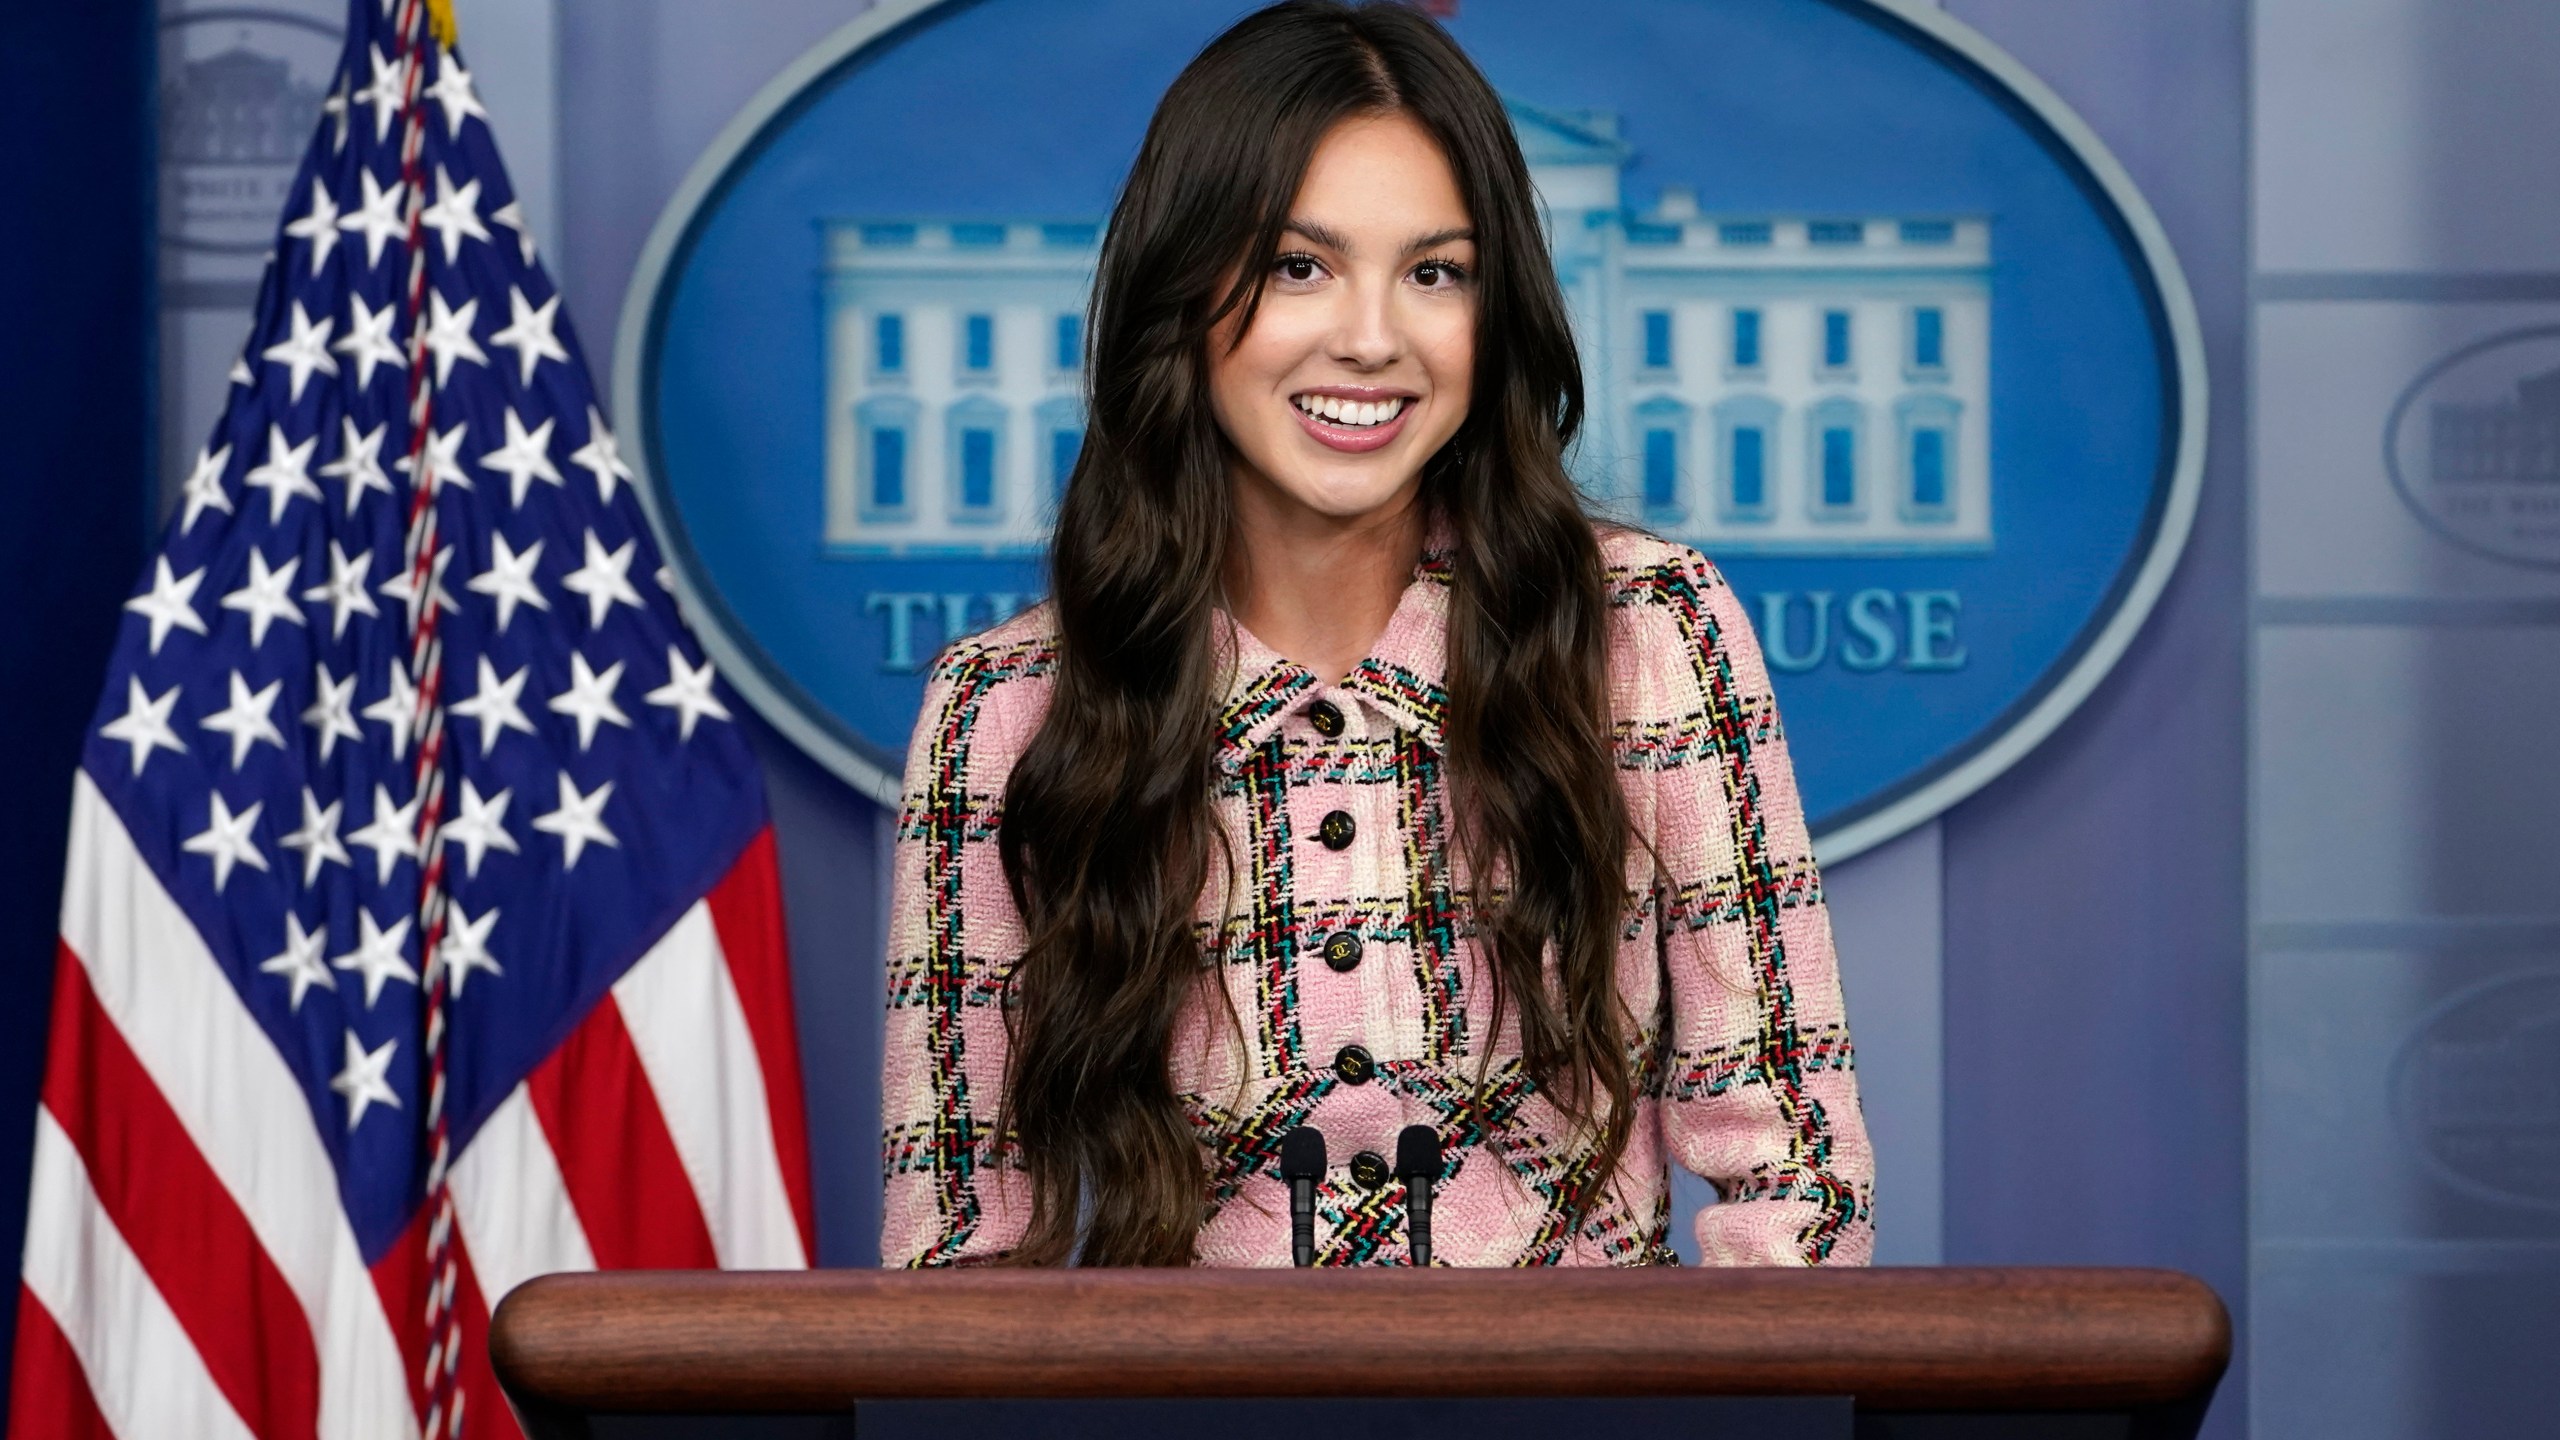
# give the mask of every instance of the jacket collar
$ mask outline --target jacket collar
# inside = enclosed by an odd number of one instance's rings
[[[1335,688],[1375,705],[1397,725],[1437,752],[1442,747],[1442,722],[1446,707],[1445,652],[1454,535],[1445,517],[1435,511],[1426,527],[1423,551],[1390,619],[1368,653]],[[1274,650],[1220,608],[1215,630],[1227,679],[1217,749],[1217,764],[1231,774],[1293,714],[1312,704],[1322,689],[1312,671]]]

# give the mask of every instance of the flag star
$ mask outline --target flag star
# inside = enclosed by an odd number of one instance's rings
[[[257,801],[235,816],[218,790],[210,793],[208,829],[182,842],[182,851],[208,856],[213,866],[215,888],[219,895],[236,865],[245,864],[264,873],[270,867],[251,834],[264,805]]]
[[[222,479],[232,453],[230,445],[226,444],[219,449],[201,448],[183,488],[185,507],[179,527],[181,535],[189,533],[198,516],[207,509],[217,509],[227,514],[234,513],[232,502]]]
[[[449,307],[441,292],[430,286],[430,323],[423,345],[435,358],[437,384],[441,389],[446,383],[456,360],[468,360],[486,366],[487,357],[472,334],[479,302],[476,298],[468,300],[458,309]]]
[[[373,1104],[380,1103],[395,1111],[402,1108],[396,1092],[386,1079],[389,1066],[397,1051],[398,1039],[386,1040],[380,1048],[367,1052],[350,1027],[345,1033],[344,1067],[330,1082],[330,1088],[348,1101],[348,1130],[353,1131]]]
[[[133,775],[140,776],[151,752],[159,747],[180,755],[187,750],[168,721],[182,687],[176,686],[157,698],[149,696],[138,676],[128,676],[128,712],[100,727],[102,737],[130,745]]]
[[[259,964],[260,973],[282,977],[290,981],[289,1012],[297,1014],[299,1005],[313,986],[335,990],[334,979],[322,961],[326,938],[325,926],[320,932],[307,931],[298,916],[288,910],[286,917],[287,932],[284,950]]]
[[[343,151],[349,134],[349,94],[352,78],[349,73],[341,70],[337,83],[323,101],[322,108],[324,116],[334,121],[335,131],[333,151]]]
[[[627,541],[618,550],[607,554],[591,527],[585,533],[585,564],[561,578],[563,587],[588,598],[592,628],[601,628],[616,601],[638,608],[646,607],[627,576],[636,552],[636,539]]]
[[[423,449],[431,492],[440,493],[448,485],[469,489],[474,488],[464,469],[459,451],[467,433],[468,422],[459,422],[439,434],[431,432]],[[404,456],[395,462],[395,467],[415,483],[416,457]]]
[[[227,376],[230,383],[236,386],[248,386],[254,384],[255,377],[247,363],[245,353],[235,357]]]
[[[467,777],[461,783],[460,813],[443,824],[440,831],[442,843],[448,847],[459,844],[464,848],[466,875],[476,878],[477,867],[488,850],[495,849],[518,855],[521,850],[503,820],[511,799],[511,790],[502,789],[493,797],[483,798]]]
[[[529,386],[540,361],[547,358],[566,364],[570,356],[554,333],[561,298],[557,293],[538,308],[530,305],[520,288],[510,286],[509,297],[511,318],[508,326],[492,335],[491,344],[517,349],[520,363],[520,384]]]
[[[452,995],[457,998],[463,994],[468,974],[476,969],[503,976],[502,966],[487,948],[486,941],[500,914],[497,908],[488,909],[475,922],[457,902],[452,908],[449,926],[439,946],[435,968],[441,969]]]
[[[357,209],[342,216],[337,223],[341,229],[362,234],[366,242],[368,271],[379,263],[384,245],[406,235],[407,225],[401,210],[406,183],[396,181],[386,189],[377,180],[369,168],[359,170],[364,200]]]
[[[556,774],[559,808],[533,820],[534,829],[561,837],[564,845],[564,869],[573,870],[587,845],[592,843],[619,848],[619,842],[601,821],[601,812],[613,789],[613,781],[604,781],[592,793],[582,794],[564,771]]]
[[[312,201],[308,212],[284,225],[284,234],[310,242],[311,272],[315,277],[320,273],[330,252],[339,240],[339,208],[324,183],[316,176],[312,182]]]
[[[326,663],[316,666],[313,703],[301,715],[303,722],[320,732],[318,743],[320,758],[324,763],[330,760],[337,740],[342,738],[361,740],[361,731],[354,718],[351,706],[357,678],[352,673],[343,680],[334,679]]]
[[[361,972],[365,983],[367,1009],[375,1004],[384,985],[394,978],[416,985],[419,976],[403,955],[412,921],[406,915],[386,929],[377,924],[369,910],[358,907],[360,929],[358,947],[329,961],[334,970]]]
[[[375,852],[378,884],[387,884],[400,858],[421,859],[415,820],[424,796],[414,796],[406,807],[393,806],[386,786],[376,782],[373,818],[367,825],[346,835],[347,844],[368,848]]]
[[[490,213],[490,220],[514,230],[517,234],[521,258],[524,265],[530,267],[535,259],[535,239],[523,215],[520,202],[512,199],[507,204]]]
[[[444,166],[439,165],[436,172],[437,200],[419,215],[420,227],[437,230],[448,266],[456,261],[465,237],[489,242],[493,237],[476,211],[482,183],[477,177],[456,188]]]
[[[242,481],[245,487],[265,490],[269,492],[271,525],[277,523],[293,498],[306,497],[318,503],[323,496],[306,469],[319,441],[316,434],[296,446],[288,444],[281,426],[270,423],[270,454],[266,462],[249,470]]]
[[[281,693],[281,680],[272,681],[262,690],[252,693],[238,669],[230,673],[228,706],[203,717],[198,723],[206,730],[231,736],[232,762],[235,772],[240,769],[252,747],[261,740],[283,749],[283,736],[272,720],[272,710]]]
[[[615,497],[617,481],[633,479],[633,472],[619,455],[617,444],[598,409],[590,404],[588,408],[589,441],[571,456],[572,462],[593,472],[602,500],[609,505]]]
[[[713,690],[716,677],[712,663],[706,658],[698,670],[688,665],[679,646],[670,643],[668,650],[670,677],[666,684],[647,693],[644,698],[649,703],[675,709],[679,713],[680,739],[689,740],[699,718],[705,715],[727,722],[733,718]]]
[[[385,723],[390,729],[389,742],[395,759],[404,756],[406,745],[413,736],[419,720],[418,692],[405,667],[395,658],[388,667],[386,695],[361,711],[364,718]]]
[[[387,423],[376,425],[371,432],[360,432],[353,418],[342,414],[342,445],[339,457],[320,467],[321,477],[343,480],[346,485],[346,508],[349,518],[354,516],[365,493],[374,489],[389,495],[396,493],[378,458],[387,430]]]
[[[371,80],[366,87],[355,92],[352,98],[354,104],[369,104],[374,108],[378,142],[387,136],[390,121],[405,104],[407,83],[407,62],[403,59],[386,59],[379,47],[370,47]]]
[[[577,723],[581,753],[588,749],[599,724],[609,723],[628,728],[631,722],[612,697],[625,668],[625,662],[617,660],[600,673],[592,671],[584,654],[572,652],[572,687],[547,701],[547,708],[554,712],[572,717]]]
[[[521,668],[512,676],[500,681],[490,659],[485,654],[477,660],[478,687],[472,698],[449,705],[449,713],[476,721],[480,728],[481,754],[487,756],[505,730],[514,729],[532,736],[539,733],[521,709],[519,697],[530,673],[530,666]]]
[[[270,568],[262,553],[253,546],[249,551],[250,573],[242,587],[221,597],[221,608],[246,613],[252,633],[252,650],[261,645],[270,625],[277,619],[287,619],[300,626],[306,622],[300,608],[289,593],[301,557],[289,557],[280,568]]]
[[[404,567],[379,587],[379,594],[401,601],[407,611],[409,628],[414,632],[422,602],[420,577],[415,567]],[[443,577],[452,557],[452,546],[439,548],[422,586],[435,605],[448,613],[458,613],[458,604],[444,586]]]
[[[261,351],[263,359],[288,366],[290,374],[289,400],[296,403],[314,371],[336,377],[339,369],[327,346],[335,323],[334,317],[324,315],[314,323],[298,300],[293,302],[289,318],[291,335]]]
[[[437,101],[442,107],[448,124],[449,138],[457,137],[466,118],[477,115],[486,121],[487,113],[474,93],[470,75],[452,50],[440,49],[438,56],[438,71],[436,81],[424,90],[424,95]]]
[[[193,596],[201,585],[206,571],[199,569],[182,578],[175,577],[166,554],[157,558],[153,582],[149,590],[126,601],[123,609],[146,617],[150,628],[149,651],[156,656],[170,629],[182,628],[198,635],[207,635],[207,627],[193,605]]]
[[[325,602],[332,608],[332,640],[342,638],[350,615],[360,613],[368,617],[378,617],[380,612],[366,586],[373,552],[369,549],[350,559],[336,539],[330,541],[330,579],[304,592],[302,599]]]
[[[282,837],[279,844],[302,853],[306,888],[314,884],[326,863],[333,862],[352,868],[351,855],[340,838],[339,827],[344,803],[341,799],[323,807],[318,804],[315,793],[306,786],[302,792],[302,828]]]
[[[538,538],[522,553],[514,551],[503,533],[493,532],[491,536],[491,558],[488,568],[467,582],[468,590],[493,597],[497,607],[497,632],[503,636],[518,605],[528,605],[547,612],[550,608],[533,572],[546,543]]]
[[[507,475],[511,483],[511,504],[521,507],[532,480],[538,478],[556,487],[566,484],[563,476],[549,457],[548,446],[557,420],[548,418],[528,433],[518,412],[511,408],[504,412],[505,445],[482,456],[478,462],[482,469]]]
[[[359,389],[369,387],[374,370],[383,365],[406,369],[405,351],[391,338],[391,331],[398,318],[398,305],[389,302],[379,311],[372,310],[361,294],[351,295],[352,311],[348,333],[332,345],[333,350],[350,356],[356,366]]]

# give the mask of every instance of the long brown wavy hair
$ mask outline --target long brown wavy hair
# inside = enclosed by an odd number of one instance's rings
[[[1582,376],[1526,167],[1501,100],[1451,37],[1405,4],[1290,0],[1244,18],[1197,55],[1163,97],[1109,221],[1088,316],[1088,431],[1055,527],[1050,563],[1058,640],[1054,687],[1043,725],[1009,776],[999,850],[1028,935],[1008,1016],[1012,1045],[999,1128],[1027,1171],[1033,1209],[1015,1263],[1188,1264],[1207,1206],[1207,1154],[1175,1093],[1167,1057],[1178,1016],[1207,989],[1194,914],[1223,850],[1213,809],[1215,724],[1223,688],[1213,627],[1229,544],[1231,448],[1213,418],[1207,386],[1212,329],[1241,306],[1237,337],[1249,328],[1293,200],[1318,141],[1341,120],[1400,110],[1437,139],[1473,222],[1479,257],[1472,406],[1454,438],[1424,466],[1422,500],[1448,517],[1454,534],[1444,737],[1458,845],[1470,864],[1474,931],[1494,981],[1486,1047],[1516,1010],[1527,1072],[1567,1115],[1596,1134],[1599,1163],[1570,1202],[1580,1212],[1614,1172],[1627,1138],[1634,1083],[1613,975],[1630,830],[1614,768],[1606,670],[1607,595],[1594,531],[1561,458],[1583,418]]]

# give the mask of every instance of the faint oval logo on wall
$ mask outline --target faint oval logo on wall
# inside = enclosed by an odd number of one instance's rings
[[[1917,0],[1463,0],[1438,11],[1497,87],[1540,196],[1585,370],[1589,417],[1571,464],[1594,508],[1704,549],[1747,599],[1775,677],[1809,817],[1827,859],[1855,852],[1939,812],[2031,749],[2099,682],[2142,621],[2183,546],[2201,473],[2204,376],[2191,303],[2156,221],[2103,147],[2032,76],[1959,23]],[[943,645],[1039,599],[1049,521],[1083,439],[1083,310],[1105,218],[1158,95],[1237,9],[1178,0],[890,0],[803,56],[729,127],[663,215],[635,276],[620,326],[615,389],[679,583],[730,677],[783,731],[866,793],[892,804],[926,665]]]
[[[2400,497],[2425,524],[2452,543],[2492,558],[2539,567],[2560,566],[2560,326],[2541,326],[2508,331],[2459,348],[2423,370],[2392,407],[2384,439],[2388,472]]]
[[[288,9],[215,6],[171,10],[161,24],[159,130],[161,239],[168,245],[208,254],[259,257],[268,249],[310,136],[324,113],[346,123],[347,97],[328,92],[343,41],[339,27]]]
[[[2451,997],[2422,1018],[2393,1061],[2391,1093],[2399,1128],[2442,1181],[2477,1198],[2544,1209],[2560,1209],[2560,968],[2500,978]]]

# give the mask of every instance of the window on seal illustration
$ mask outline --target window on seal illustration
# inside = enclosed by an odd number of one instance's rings
[[[1768,396],[1740,395],[1721,401],[1715,410],[1718,514],[1723,520],[1754,523],[1770,519],[1775,513],[1773,486],[1780,406]]]
[[[1053,519],[1066,490],[1083,443],[1085,422],[1081,404],[1073,398],[1061,396],[1042,402],[1036,414],[1037,427],[1042,438],[1041,462],[1046,494],[1046,514]]]
[[[1858,401],[1836,396],[1817,403],[1809,413],[1808,431],[1812,510],[1818,518],[1844,518],[1857,514],[1863,501],[1860,484],[1862,413]]]
[[[1908,339],[1907,371],[1911,379],[1944,379],[1946,372],[1945,312],[1938,306],[1915,306],[1908,313]]]
[[[959,342],[960,368],[965,378],[991,378],[995,368],[995,322],[992,313],[971,313],[961,316]]]
[[[1007,416],[1006,407],[984,396],[971,396],[952,405],[947,413],[946,455],[949,474],[950,515],[955,522],[978,524],[993,523],[1003,518],[1003,442]]]
[[[1930,393],[1907,396],[1896,406],[1901,456],[1900,508],[1905,518],[1917,522],[1942,523],[1954,520],[1957,508],[1956,442],[1960,431],[1961,404],[1947,395]]]
[[[1642,366],[1648,371],[1669,372],[1674,366],[1673,313],[1665,308],[1641,312]]]
[[[1853,333],[1851,312],[1844,309],[1829,309],[1821,313],[1820,351],[1822,368],[1827,372],[1844,373],[1851,369],[1853,362]]]
[[[863,525],[899,523],[913,519],[913,474],[917,405],[900,395],[868,399],[856,408],[856,478],[859,519]]]
[[[1688,443],[1689,409],[1684,403],[1667,397],[1655,397],[1635,407],[1633,428],[1638,440],[1640,464],[1640,496],[1646,520],[1658,523],[1682,521],[1687,515],[1682,479]]]
[[[1076,372],[1082,368],[1082,315],[1075,312],[1062,312],[1055,317],[1054,336],[1054,368],[1061,372]]]
[[[906,370],[904,316],[897,313],[882,313],[875,316],[872,338],[872,369],[876,375],[900,375]]]
[[[1762,312],[1756,308],[1736,308],[1731,312],[1730,327],[1729,368],[1737,372],[1757,372],[1762,366]]]

